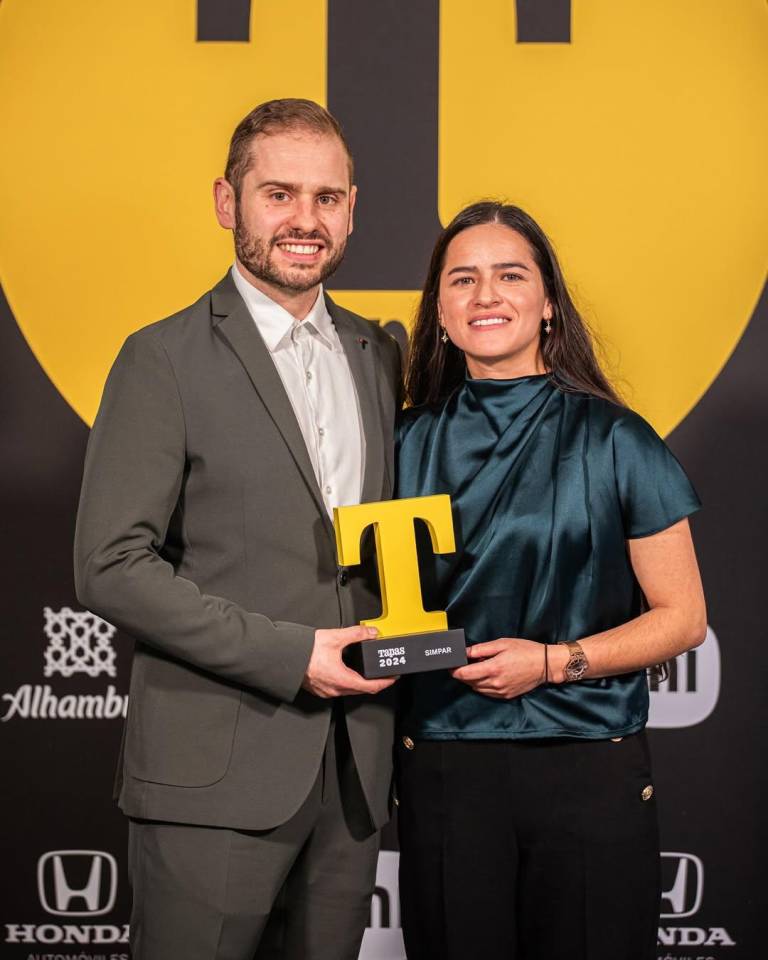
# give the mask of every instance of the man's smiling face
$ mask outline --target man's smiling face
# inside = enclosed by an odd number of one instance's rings
[[[234,213],[234,231],[237,260],[254,278],[271,287],[294,293],[309,291],[330,276],[341,261],[352,226],[355,189],[350,183],[348,155],[338,137],[295,129],[256,137],[250,147],[251,155],[247,171],[242,179]]]

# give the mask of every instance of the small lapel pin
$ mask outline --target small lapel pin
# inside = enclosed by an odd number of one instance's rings
[[[357,337],[357,341],[360,345],[362,349],[366,348],[368,344],[368,340],[365,338],[361,337]]]

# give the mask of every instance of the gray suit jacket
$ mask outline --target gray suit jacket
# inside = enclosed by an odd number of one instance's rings
[[[129,816],[252,829],[270,828],[288,819],[307,796],[318,771],[329,725],[331,703],[301,689],[316,627],[352,625],[380,610],[371,565],[339,571],[333,533],[297,421],[272,360],[229,274],[190,308],[129,336],[110,373],[88,446],[75,543],[76,592],[81,603],[136,639],[129,704],[117,785],[121,807]],[[399,353],[396,343],[377,326],[327,301],[357,387],[366,439],[363,501],[386,499],[392,496],[392,436],[399,389]],[[351,745],[373,823],[379,827],[388,817],[392,740],[392,697],[346,697],[344,704]]]

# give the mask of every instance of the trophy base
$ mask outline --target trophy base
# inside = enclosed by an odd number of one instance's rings
[[[464,629],[452,629],[365,641],[351,644],[345,648],[343,658],[346,664],[367,679],[376,679],[418,672],[424,672],[461,666],[467,663]]]

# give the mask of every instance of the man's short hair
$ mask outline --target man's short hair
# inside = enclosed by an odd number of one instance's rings
[[[306,130],[319,135],[336,136],[341,142],[348,156],[350,183],[354,172],[352,155],[339,123],[327,110],[313,101],[303,99],[285,98],[273,100],[260,104],[244,117],[237,126],[231,139],[225,172],[225,177],[234,189],[236,197],[239,198],[243,179],[249,168],[251,159],[251,144],[257,135],[269,135],[291,129]]]

